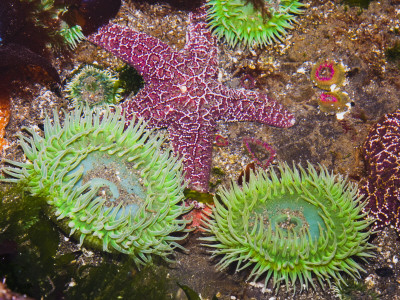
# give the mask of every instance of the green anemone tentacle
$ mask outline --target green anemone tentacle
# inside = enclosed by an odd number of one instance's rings
[[[44,123],[44,138],[33,130],[25,128],[29,136],[20,135],[20,142],[28,161],[24,163],[6,161],[15,167],[4,168],[4,172],[12,177],[2,180],[10,182],[21,182],[32,195],[46,196],[48,200],[48,213],[53,220],[83,244],[106,251],[115,251],[130,254],[138,265],[152,261],[152,255],[158,255],[167,260],[175,247],[183,248],[176,242],[185,238],[187,221],[179,218],[191,208],[180,204],[184,199],[183,190],[185,186],[183,177],[181,160],[172,155],[172,149],[161,151],[162,137],[151,130],[146,130],[146,123],[141,119],[132,121],[125,130],[125,119],[119,108],[114,114],[108,109],[101,113],[99,109],[93,111],[88,108],[81,107],[70,113],[65,112],[63,127],[56,112],[52,121],[47,116]],[[182,232],[175,236],[169,236],[176,232]]]
[[[278,172],[273,168],[250,174],[249,182],[240,187],[234,181],[229,188],[222,188],[214,200],[215,206],[205,221],[205,229],[207,236],[200,238],[206,243],[203,245],[211,248],[212,257],[221,256],[217,266],[221,271],[233,263],[237,264],[236,271],[251,267],[249,279],[255,280],[265,275],[265,287],[271,278],[274,286],[278,287],[283,282],[288,287],[290,282],[294,288],[296,281],[306,288],[310,285],[314,286],[312,273],[321,285],[326,281],[343,282],[341,271],[355,278],[364,270],[353,257],[367,258],[372,256],[373,246],[367,242],[371,231],[365,229],[373,222],[361,213],[365,204],[357,194],[357,186],[339,175],[333,175],[321,166],[319,172],[310,164],[306,170],[300,166],[291,168],[286,163],[278,165]]]

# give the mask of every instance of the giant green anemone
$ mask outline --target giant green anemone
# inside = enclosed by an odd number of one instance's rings
[[[283,281],[288,289],[290,281],[294,289],[296,281],[300,282],[302,288],[308,288],[310,283],[315,288],[312,277],[313,273],[321,286],[325,280],[330,284],[332,280],[338,283],[343,282],[342,271],[355,278],[360,276],[359,272],[364,270],[353,257],[366,258],[371,256],[372,245],[368,243],[370,232],[367,228],[372,222],[361,213],[362,208],[366,205],[357,194],[357,186],[348,182],[342,176],[330,174],[323,166],[319,173],[309,164],[307,171],[301,167],[292,169],[285,164],[280,164],[277,173],[273,168],[251,173],[249,182],[240,187],[236,183],[232,183],[230,189],[223,188],[215,199],[215,206],[205,222],[207,236],[201,238],[211,250],[213,257],[217,256],[221,257],[217,265],[220,270],[227,268],[231,263],[236,263],[236,272],[248,267],[252,270],[248,278],[255,281],[265,275],[265,286],[272,277],[275,288]]]
[[[162,138],[151,131],[146,131],[143,119],[135,120],[124,130],[125,120],[118,109],[115,114],[108,110],[102,115],[99,110],[92,111],[88,109],[79,108],[71,113],[64,112],[65,118],[63,127],[55,112],[53,124],[47,116],[44,125],[44,137],[39,136],[33,129],[26,129],[30,136],[20,135],[20,143],[29,162],[22,163],[6,160],[15,167],[4,168],[4,172],[13,177],[4,181],[24,183],[31,194],[45,196],[48,200],[48,212],[52,219],[76,238],[83,244],[108,251],[121,252],[132,256],[137,264],[150,263],[153,254],[161,256],[167,260],[175,247],[182,248],[177,242],[185,237],[187,221],[178,218],[189,210],[180,204],[184,199],[183,191],[184,187],[181,161],[172,155],[171,150],[161,151]]]
[[[265,46],[267,44],[271,44],[275,41],[282,40],[287,33],[287,29],[293,28],[292,24],[295,19],[295,14],[300,14],[304,5],[298,1],[294,0],[284,0],[280,1],[272,0],[262,0],[256,2],[263,2],[264,6],[260,9],[254,8],[253,1],[239,0],[207,0],[207,7],[208,23],[214,34],[219,38],[224,38],[231,47],[234,47],[238,42],[250,48]]]

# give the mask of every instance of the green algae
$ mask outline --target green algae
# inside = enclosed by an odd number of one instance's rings
[[[22,185],[0,184],[0,191],[0,249],[0,272],[1,278],[5,278],[8,286],[13,291],[39,299],[99,299],[174,299],[171,291],[177,289],[175,282],[167,276],[168,269],[163,267],[148,266],[139,271],[134,265],[133,261],[129,256],[115,255],[107,253],[95,253],[97,263],[93,262],[82,264],[83,251],[69,249],[62,240],[63,236],[55,226],[45,214],[47,204],[45,198],[30,196]],[[162,260],[154,263],[163,264]]]
[[[144,87],[144,81],[142,77],[137,71],[137,70],[127,64],[122,67],[116,70],[117,71],[119,80],[118,81],[118,87],[123,89],[124,90],[123,94],[126,95],[132,94],[135,95]]]
[[[144,299],[155,300],[172,299],[172,295],[168,290],[171,282],[168,278],[166,269],[158,268],[147,266],[139,272],[135,268],[129,258],[125,257],[117,264],[113,260],[107,259],[101,264],[97,266],[81,266],[73,279],[73,283],[68,289],[66,293],[66,299],[96,300],[121,299]]]
[[[177,284],[184,292],[188,300],[200,300],[202,299],[200,294],[199,294],[191,288],[189,286],[181,284],[178,281]],[[215,294],[212,298],[212,300],[218,300],[218,298]]]
[[[185,294],[188,299],[189,300],[201,300],[199,294],[192,289],[186,285],[181,284],[177,282],[177,285],[183,290]]]
[[[399,63],[400,61],[400,42],[396,41],[393,46],[386,49],[385,51],[385,55],[386,59],[388,62]]]
[[[209,193],[205,193],[190,189],[186,189],[185,188],[184,193],[185,198],[189,198],[193,200],[195,200],[199,202],[209,204],[213,204],[213,194]]]
[[[0,191],[0,196],[2,200],[0,204],[0,253],[2,260],[0,267],[0,275],[6,279],[8,287],[15,291],[36,297],[40,295],[45,295],[52,290],[53,284],[49,278],[52,278],[54,265],[57,261],[56,254],[59,242],[59,234],[51,222],[43,213],[46,202],[44,198],[30,196],[24,192],[24,188],[20,186],[7,187],[3,185]],[[66,261],[64,256],[60,263]]]
[[[352,7],[358,6],[358,7],[367,9],[369,5],[372,0],[343,0],[342,3],[348,5]]]
[[[378,294],[367,286],[364,282],[358,282],[351,279],[347,279],[349,280],[346,280],[346,285],[337,286],[333,287],[333,291],[335,292],[337,298],[341,300],[352,300],[365,299],[376,300],[380,299],[380,298],[379,294]]]

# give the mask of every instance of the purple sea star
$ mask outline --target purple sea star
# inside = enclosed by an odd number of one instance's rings
[[[217,61],[217,43],[204,22],[205,14],[202,10],[200,14],[191,14],[186,37],[187,41],[185,47],[181,51],[177,51],[161,41],[144,33],[134,31],[129,28],[114,24],[105,25],[96,33],[88,37],[90,41],[106,49],[134,67],[142,75],[146,85],[135,97],[124,102],[122,106],[129,121],[134,114],[148,121],[149,126],[160,128],[166,127],[172,144],[176,152],[183,157],[185,175],[189,182],[189,188],[195,189],[201,192],[207,192],[212,158],[212,145],[216,129],[217,121],[254,121],[278,127],[291,127],[294,123],[294,117],[279,104],[269,99],[263,94],[248,90],[228,88],[217,81],[218,68]]]
[[[363,147],[363,153],[366,164],[367,176],[360,183],[360,193],[368,198],[368,203],[364,209],[369,215],[376,219],[376,221],[373,226],[374,231],[382,229],[386,226],[392,225],[400,235],[400,109],[392,113],[386,115],[371,128]]]

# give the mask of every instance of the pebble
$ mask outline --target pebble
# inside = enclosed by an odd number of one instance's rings
[[[396,255],[394,255],[392,261],[395,265],[398,261],[398,259]]]

